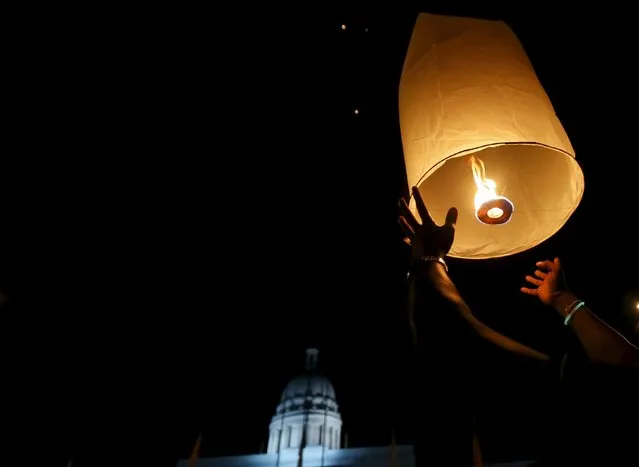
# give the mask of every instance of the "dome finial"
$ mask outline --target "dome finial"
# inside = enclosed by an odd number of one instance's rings
[[[319,350],[315,348],[308,348],[306,351],[306,370],[309,371],[315,371],[317,368],[317,362],[318,358]]]

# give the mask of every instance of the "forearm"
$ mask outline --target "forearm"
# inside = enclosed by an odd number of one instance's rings
[[[639,365],[639,351],[632,346],[619,334],[610,328],[590,312],[586,306],[574,313],[569,324],[579,339],[590,359],[594,362],[621,365]],[[553,306],[565,320],[570,306],[580,299],[568,292],[560,292],[554,299]]]
[[[457,314],[461,318],[460,322],[467,326],[478,336],[506,350],[540,360],[548,360],[548,356],[497,332],[478,320],[472,313],[448,275],[443,265],[437,262],[428,262],[421,265],[412,275],[410,305],[413,318],[413,324],[425,319],[423,307],[425,303],[437,304],[437,308],[441,308],[440,312]],[[417,330],[413,329],[415,335]]]

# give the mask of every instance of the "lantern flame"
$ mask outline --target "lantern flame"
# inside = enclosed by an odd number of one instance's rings
[[[486,201],[497,197],[496,188],[496,183],[491,179],[486,178],[485,171],[485,166],[482,160],[474,156],[470,156],[470,162],[476,187],[476,193],[474,199],[475,210],[478,210],[482,204]]]
[[[504,197],[496,194],[497,185],[494,180],[487,178],[484,162],[479,157],[471,156],[470,163],[476,188],[474,199],[475,214],[479,221],[486,224],[503,224],[509,221],[513,213],[514,207],[511,201]]]

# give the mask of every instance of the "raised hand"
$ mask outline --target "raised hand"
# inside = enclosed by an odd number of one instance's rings
[[[456,208],[452,208],[448,211],[444,226],[439,226],[435,224],[428,212],[424,202],[417,188],[413,186],[412,193],[415,199],[417,210],[421,219],[421,223],[418,221],[410,210],[407,202],[403,198],[399,200],[400,212],[399,222],[402,228],[407,237],[406,243],[412,244],[412,256],[415,258],[423,256],[432,256],[440,258],[444,258],[450,250],[454,240],[455,226],[458,216],[458,212]]]
[[[548,260],[537,262],[536,265],[538,268],[534,273],[535,277],[529,275],[525,278],[527,282],[535,286],[535,288],[524,287],[520,288],[523,293],[536,296],[546,305],[553,305],[553,301],[557,293],[560,292],[561,276],[561,264],[559,258],[555,258],[552,262]]]

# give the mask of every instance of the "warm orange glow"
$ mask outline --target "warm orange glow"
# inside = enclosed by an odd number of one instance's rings
[[[636,304],[636,309],[639,310],[639,303]]]
[[[470,162],[476,187],[476,192],[474,198],[475,213],[478,220],[483,223],[488,224],[504,224],[510,220],[514,207],[511,201],[504,197],[496,194],[497,186],[494,180],[487,178],[484,163],[480,158],[471,155]]]
[[[475,210],[478,210],[484,202],[497,197],[496,188],[496,183],[491,179],[486,178],[485,171],[485,167],[483,161],[477,157],[471,155],[470,162],[472,168],[473,176],[476,186],[476,193],[474,199]]]
[[[512,30],[502,21],[446,16],[423,13],[418,15],[403,65],[399,88],[399,119],[408,187],[417,187],[435,222],[442,225],[450,206],[458,208],[455,241],[449,253],[451,257],[477,260],[504,257],[531,249],[557,233],[576,210],[584,192],[584,177],[569,139],[522,45]],[[480,197],[499,196],[475,209],[473,201],[476,190],[468,160],[472,154],[484,162],[487,176],[495,181],[496,187],[482,183],[478,187]],[[417,215],[414,196],[408,206]],[[509,217],[514,203],[515,212]],[[636,298],[630,307],[634,310]]]

